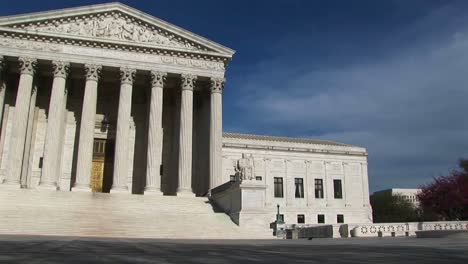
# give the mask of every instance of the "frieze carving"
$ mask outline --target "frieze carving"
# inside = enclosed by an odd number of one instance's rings
[[[107,13],[56,20],[45,21],[41,21],[25,25],[18,25],[15,27],[21,27],[28,30],[43,32],[67,34],[79,36],[104,38],[108,39],[128,41],[152,44],[163,46],[181,48],[191,50],[208,50],[192,42],[166,31],[138,20],[134,18],[118,12]]]
[[[151,71],[150,76],[151,74],[152,87],[159,87],[163,88],[164,85],[166,81],[167,74],[166,72],[156,71]]]
[[[211,92],[214,93],[221,93],[224,87],[225,82],[225,78],[211,78],[210,80],[210,84]]]
[[[182,90],[193,90],[197,77],[196,75],[190,74],[182,74],[181,77],[181,86]]]
[[[52,63],[52,67],[54,72],[54,76],[57,77],[65,78],[67,77],[70,70],[70,63],[61,61],[53,61]]]
[[[29,57],[21,57],[17,60],[19,61],[20,69],[21,74],[28,74],[33,75],[37,67],[37,60]]]
[[[102,67],[101,65],[91,64],[86,64],[85,67],[85,72],[86,78],[87,80],[91,80],[98,81],[101,76]]]
[[[134,60],[140,60],[148,61],[148,56],[151,56],[151,61],[157,63],[189,67],[212,70],[221,72],[225,70],[225,66],[223,62],[188,58],[179,59],[168,55],[163,55],[140,53],[128,50],[112,50],[102,47],[98,49],[97,48],[82,46],[76,46],[43,42],[5,38],[0,38],[0,46],[15,48],[51,52],[57,53],[58,52],[80,55],[95,56],[102,56],[104,51],[108,56],[119,57],[123,57]]]
[[[121,83],[124,84],[133,84],[134,79],[136,75],[136,69],[126,68],[121,68],[120,71]]]

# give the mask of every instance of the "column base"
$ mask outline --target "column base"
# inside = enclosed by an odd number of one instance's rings
[[[192,192],[194,191],[188,190],[178,190],[176,196],[181,197],[196,197],[196,194]]]
[[[43,185],[39,185],[35,188],[38,190],[43,191],[58,191],[59,189],[59,187],[55,185],[41,184]]]
[[[92,189],[88,186],[75,186],[73,187],[72,187],[71,191],[74,192],[92,192]]]
[[[162,196],[164,195],[160,188],[148,187],[150,188],[145,188],[144,193],[144,195],[158,196]]]
[[[2,182],[4,183],[0,184],[0,189],[9,190],[16,190],[21,189],[21,185],[20,183],[16,183]]]
[[[129,189],[128,191],[128,187],[113,187],[112,189],[111,187],[110,193],[117,193],[126,194],[130,194]]]

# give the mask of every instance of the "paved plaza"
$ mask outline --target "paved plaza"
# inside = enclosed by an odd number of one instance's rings
[[[112,239],[60,237],[0,236],[0,263],[375,263],[413,263],[468,263],[468,240],[448,239],[387,238],[373,239],[356,239],[352,238],[344,239],[284,240],[159,240],[127,239]]]

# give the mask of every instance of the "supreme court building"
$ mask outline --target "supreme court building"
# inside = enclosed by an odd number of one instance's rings
[[[48,201],[34,203],[53,193],[68,193],[65,199],[88,199],[86,194],[105,193],[105,197],[123,197],[130,202],[136,196],[196,198],[210,196],[237,225],[266,227],[275,217],[277,204],[281,205],[286,223],[306,223],[372,222],[368,197],[367,152],[365,148],[329,141],[227,133],[222,132],[222,97],[227,66],[235,51],[120,3],[111,3],[0,18],[0,107],[0,194],[3,200],[0,209],[0,219],[14,208],[18,218],[24,219],[19,208],[38,208]],[[244,155],[251,177],[239,176],[238,164]],[[20,228],[43,235],[53,231],[40,232],[41,227],[25,228],[35,222],[29,222]],[[8,224],[3,223],[0,232],[9,232]],[[35,198],[21,200],[28,195]]]

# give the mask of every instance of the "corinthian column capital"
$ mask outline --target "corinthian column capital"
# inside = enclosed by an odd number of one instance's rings
[[[120,71],[121,83],[124,84],[133,84],[134,78],[135,80],[136,73],[136,69],[128,68],[121,68]]]
[[[85,64],[85,70],[86,80],[91,80],[98,81],[101,75],[102,66],[101,65],[91,64]]]
[[[69,62],[59,61],[52,61],[52,65],[54,73],[54,77],[60,77],[65,78],[67,77],[70,70],[70,64]]]
[[[37,60],[29,57],[21,57],[17,60],[19,61],[20,69],[21,74],[25,74],[34,75],[35,71],[37,67]]]
[[[212,93],[222,93],[224,86],[225,82],[225,78],[221,77],[212,77],[210,80],[210,89]]]
[[[181,77],[181,86],[182,90],[193,90],[197,77],[196,75],[190,74],[182,74]]]
[[[151,74],[152,87],[159,87],[163,88],[164,85],[166,81],[167,74],[166,72],[156,71],[151,71],[150,76]]]

